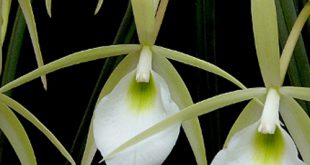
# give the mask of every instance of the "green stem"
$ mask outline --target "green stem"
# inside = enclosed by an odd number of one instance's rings
[[[197,44],[196,50],[197,56],[211,63],[216,64],[216,47],[215,43],[216,39],[215,20],[215,0],[196,0],[196,46]],[[220,114],[218,111],[206,116],[207,120],[207,125],[209,140],[214,142],[208,146],[209,150],[213,153],[215,153],[221,148],[222,142],[220,131],[221,130],[220,121]],[[197,82],[197,93],[198,99],[203,99],[207,97],[210,97],[218,93],[217,81],[217,77],[215,75],[201,71],[198,71],[199,79]]]
[[[97,99],[104,84],[107,79],[119,62],[121,61],[122,57],[113,57],[106,59],[93,91],[90,98],[89,102],[83,116],[77,132],[71,148],[70,153],[74,156],[77,163],[80,162],[82,157],[85,146],[81,145],[86,143],[88,130],[92,116],[95,105],[96,105]],[[132,12],[131,3],[128,3],[128,6],[125,14],[119,28],[117,33],[113,42],[113,44],[124,43],[129,43],[132,39],[134,35],[135,29],[135,25],[133,20],[133,16]],[[69,162],[65,163],[69,165]]]

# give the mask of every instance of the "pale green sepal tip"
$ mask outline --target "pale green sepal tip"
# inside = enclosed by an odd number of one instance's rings
[[[81,163],[81,165],[91,165],[93,158],[97,150],[94,140],[93,129],[93,119],[92,117],[91,122],[89,128],[88,134],[87,137],[86,145],[84,151]]]
[[[148,107],[152,107],[155,101],[156,97],[156,90],[154,82],[152,75],[150,75],[150,78],[149,83],[141,82],[137,82],[134,78],[131,80],[128,94],[129,94],[129,105],[133,108],[130,108],[138,112],[144,112],[142,111],[151,109]]]
[[[285,142],[280,129],[277,127],[274,133],[275,134],[263,134],[258,132],[255,136],[254,138],[255,152],[255,156],[254,161],[256,161],[258,165],[262,163],[267,165],[268,164],[275,164],[280,165],[282,160],[282,158],[285,148]]]
[[[37,164],[34,152],[31,144],[27,134],[25,130],[22,125],[18,119],[8,106],[2,103],[0,103],[0,128],[12,146],[20,161],[22,165],[35,165]]]
[[[44,65],[41,51],[39,43],[39,40],[36,25],[35,19],[30,1],[31,0],[18,0],[19,3],[23,13],[27,26],[29,30],[31,40],[34,48],[35,54],[36,59],[38,67],[40,67]],[[41,75],[41,79],[43,86],[46,91],[47,88],[47,82],[46,77],[45,75]]]
[[[52,17],[51,8],[51,1],[53,0],[45,0],[46,8],[48,14],[50,18]]]
[[[101,8],[104,1],[105,0],[98,0],[98,2],[94,13],[95,15],[98,14],[98,13]]]

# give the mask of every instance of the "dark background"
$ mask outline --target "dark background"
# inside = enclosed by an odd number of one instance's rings
[[[99,46],[112,44],[114,38],[127,6],[127,0],[106,0],[97,16],[93,14],[96,6],[97,0],[52,0],[52,18],[48,17],[43,0],[33,0],[33,8],[36,20],[40,43],[45,63],[53,61],[74,52]],[[47,75],[48,85],[48,90],[44,91],[39,78],[33,81],[14,89],[12,97],[27,108],[43,123],[51,130],[69,151],[71,146],[103,64],[105,60],[98,60],[67,68]],[[248,87],[263,86],[255,54],[250,13],[250,0],[233,1],[229,0],[217,0],[215,4],[215,25],[216,33],[214,33],[216,59],[210,60],[237,78]],[[203,58],[205,56],[197,53],[197,39],[203,36],[197,36],[195,18],[196,0],[170,0],[162,27],[156,44]],[[241,103],[200,117],[204,135],[209,163],[221,147],[229,130],[245,103]],[[194,103],[219,93],[239,89],[227,81],[207,74],[203,71],[175,62],[175,66],[183,78],[191,92]],[[65,160],[55,147],[49,142],[47,138],[27,121],[20,117],[32,143],[39,164],[65,164]],[[172,164],[178,162],[185,164],[195,164],[195,160],[183,131],[175,147],[164,164]],[[29,35],[26,31],[17,72],[18,77],[36,68],[35,58]],[[6,143],[2,164],[19,164],[18,159],[8,143]],[[12,13],[9,28],[12,28],[13,20],[18,4],[13,0]],[[213,88],[214,84],[207,84],[212,81],[217,82],[219,86]],[[94,164],[101,160],[101,156],[97,155]],[[80,159],[74,152],[74,159]],[[220,121],[220,125],[216,122],[218,117]],[[7,38],[12,31],[8,30]],[[137,44],[135,35],[133,42]],[[7,48],[7,40],[3,49]],[[205,81],[206,76],[211,79]]]

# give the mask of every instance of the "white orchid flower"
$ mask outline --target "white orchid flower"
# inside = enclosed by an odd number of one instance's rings
[[[177,123],[208,113],[225,106],[247,100],[252,99],[242,112],[232,128],[225,142],[224,149],[219,152],[211,164],[218,165],[262,165],[260,164],[269,165],[295,165],[310,164],[310,121],[308,116],[298,103],[293,98],[310,101],[310,88],[300,87],[282,86],[286,72],[291,56],[299,35],[303,26],[310,14],[310,3],[307,3],[299,15],[297,19],[280,58],[278,39],[278,33],[276,11],[274,1],[266,0],[252,0],[252,12],[254,33],[258,59],[263,79],[266,87],[245,89],[226,93],[212,97],[190,106],[164,120],[152,127],[142,132],[111,152],[115,154],[123,150],[132,146],[166,128],[168,128]],[[282,116],[284,126],[287,128],[288,132],[281,126],[280,115]],[[302,160],[297,155],[299,150]],[[161,52],[160,49],[156,49],[157,53]]]

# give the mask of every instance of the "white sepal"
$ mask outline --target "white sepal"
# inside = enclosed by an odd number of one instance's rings
[[[152,71],[149,84],[145,83],[140,84],[135,81],[135,71],[132,71],[122,78],[112,91],[111,93],[104,97],[100,101],[95,110],[94,119],[94,137],[97,148],[99,149],[103,157],[109,154],[113,150],[137,134],[180,110],[171,98],[167,84],[158,74]],[[116,155],[110,159],[106,160],[107,165],[154,165],[161,164],[166,158],[174,146],[178,136],[180,128],[180,124],[177,124],[125,150]],[[154,88],[154,90],[148,88]]]
[[[230,141],[227,147],[223,149],[216,155],[214,159],[211,163],[211,165],[306,165],[298,157],[298,153],[295,145],[293,141],[286,131],[282,127],[277,126],[274,134],[263,134],[257,131],[257,129],[259,122],[257,122],[243,129],[235,134]]]

